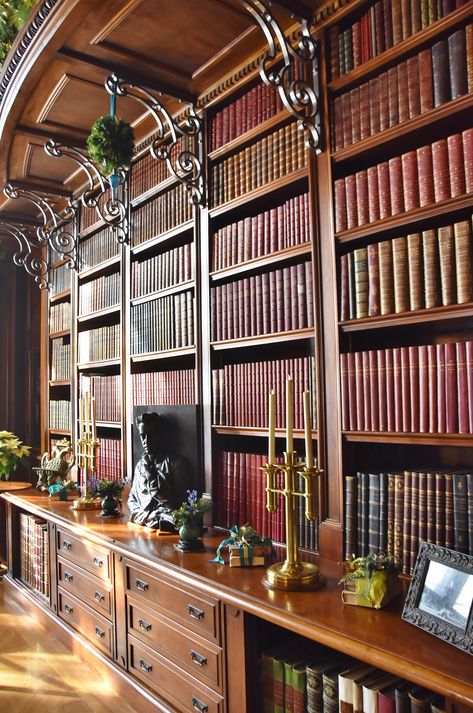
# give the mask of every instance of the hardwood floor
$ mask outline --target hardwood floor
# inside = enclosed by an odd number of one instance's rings
[[[86,663],[69,650],[61,640],[61,633],[52,622],[44,621],[44,617],[38,617],[19,592],[6,581],[0,578],[0,713],[135,713],[142,708],[130,705],[114,685],[114,676],[101,661]]]

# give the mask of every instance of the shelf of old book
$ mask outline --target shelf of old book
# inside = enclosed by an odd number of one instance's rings
[[[71,435],[71,431],[70,429],[66,429],[54,428],[52,427],[48,429],[48,433],[50,434],[57,435],[64,435],[69,436]]]
[[[296,340],[304,340],[314,338],[314,328],[310,327],[302,329],[284,332],[240,338],[215,342],[211,342],[211,346],[214,351],[218,351],[228,349],[233,349],[250,347]]]
[[[221,435],[249,436],[262,437],[267,437],[268,433],[267,427],[228,426],[221,426],[213,425],[212,428],[215,433]],[[299,439],[303,439],[305,433],[304,429],[293,429],[294,438]],[[283,428],[275,428],[275,434],[277,438],[286,438],[286,430]],[[317,439],[318,435],[317,431],[312,430],[311,433],[313,441]]]
[[[92,276],[106,271],[118,265],[119,265],[121,259],[119,254],[109,259],[99,263],[98,264],[83,270],[79,274],[79,281],[82,281]]]
[[[380,329],[392,327],[401,327],[404,325],[410,325],[423,324],[427,322],[434,322],[470,319],[473,315],[473,302],[469,302],[465,304],[452,304],[447,306],[443,306],[420,309],[413,311],[389,314],[344,321],[339,322],[340,329],[343,333],[347,333],[375,329]]]
[[[98,427],[106,429],[112,429],[117,430],[121,429],[121,423],[119,422],[107,421],[101,421],[97,420],[96,425]]]
[[[178,185],[178,179],[173,176],[169,176],[166,180],[162,181],[130,201],[130,205],[133,210],[139,209],[142,205],[158,195],[175,186]]]
[[[120,304],[119,303],[103,309],[88,313],[84,314],[79,314],[77,317],[77,323],[85,323],[91,321],[98,320],[103,317],[107,317],[111,315],[118,315],[120,311]]]
[[[132,298],[129,302],[133,305],[141,304],[155,299],[180,293],[186,290],[194,290],[194,279],[188,280],[169,287],[165,289],[158,290],[141,296]]]
[[[66,329],[55,332],[50,333],[49,335],[49,339],[59,338],[65,336],[69,336],[71,331],[70,328]]]
[[[435,21],[430,25],[412,35],[375,57],[364,62],[344,75],[332,80],[328,84],[328,91],[333,94],[339,93],[355,84],[359,83],[361,79],[369,77],[384,67],[395,64],[430,42],[442,34],[461,25],[473,15],[473,7],[469,2],[444,17]]]
[[[119,367],[121,363],[120,358],[114,358],[112,359],[102,360],[98,361],[82,362],[77,362],[77,369],[80,371],[84,371],[96,369],[111,368]]]
[[[69,387],[71,384],[71,380],[51,380],[48,382],[50,387],[60,387],[65,386]]]
[[[193,356],[195,356],[195,346],[187,347],[165,350],[157,352],[152,352],[140,354],[134,354],[130,357],[132,363],[148,362],[179,358]]]
[[[378,443],[376,442],[407,444],[439,446],[445,446],[472,447],[473,439],[473,434],[469,434],[451,433],[447,434],[429,433],[405,433],[385,431],[379,432],[342,431],[343,439],[347,442],[356,443]]]
[[[136,245],[132,244],[131,253],[133,256],[138,255],[151,250],[157,246],[163,246],[165,243],[170,242],[177,237],[189,233],[193,230],[194,224],[194,220],[189,220],[173,228],[158,235],[152,237],[143,242]]]
[[[49,299],[50,304],[54,304],[54,303],[69,299],[70,299],[71,293],[70,289],[59,292],[59,293],[50,296]]]
[[[289,114],[285,110],[279,112],[250,130],[245,132],[239,136],[220,147],[209,152],[208,157],[209,161],[215,161],[234,152],[241,147],[252,142],[277,127],[288,122],[290,118]]]
[[[228,267],[211,272],[209,276],[211,283],[216,283],[238,275],[274,265],[280,262],[285,262],[301,256],[310,256],[312,251],[311,243],[302,243],[302,244],[280,250],[276,252],[271,252],[259,257],[254,258]]]

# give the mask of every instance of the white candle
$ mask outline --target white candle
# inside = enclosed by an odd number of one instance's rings
[[[272,466],[275,462],[275,420],[276,398],[274,391],[271,391],[269,395],[269,433],[268,456],[268,463]]]
[[[80,398],[79,401],[79,439],[82,439],[84,434],[84,403],[82,398]]]
[[[85,395],[84,408],[84,437],[86,440],[89,434],[89,419],[90,413],[89,398],[89,394],[87,391]]]
[[[286,448],[287,452],[293,452],[293,383],[292,376],[288,376],[286,384]]]
[[[95,397],[91,397],[91,420],[92,436],[93,440],[96,440],[96,408]]]
[[[310,398],[309,391],[305,390],[303,394],[304,418],[305,438],[306,460],[306,466],[310,469],[313,465],[313,454],[312,437],[311,430],[310,407]]]

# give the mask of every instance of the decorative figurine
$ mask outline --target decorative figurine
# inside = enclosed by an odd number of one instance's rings
[[[52,451],[51,455],[47,452],[43,454],[40,467],[34,467],[33,470],[38,472],[38,481],[36,486],[39,490],[47,492],[51,486],[58,484],[62,485],[66,478],[74,463],[74,459],[70,442],[66,439],[62,439],[57,442]]]
[[[135,420],[143,449],[143,453],[135,468],[133,481],[128,500],[128,507],[131,514],[131,522],[153,529],[175,534],[172,512],[177,509],[184,499],[190,484],[184,459],[171,451],[172,436],[167,419],[154,412],[145,412]]]

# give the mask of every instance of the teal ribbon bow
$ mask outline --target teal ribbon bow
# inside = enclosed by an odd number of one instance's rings
[[[230,537],[223,540],[219,545],[216,552],[216,557],[209,562],[214,563],[226,564],[221,554],[224,548],[230,546],[235,546],[239,547],[240,565],[245,566],[245,545],[247,546],[248,564],[251,565],[253,560],[253,548],[256,546],[263,546],[269,549],[273,546],[271,539],[261,537],[254,529],[247,525],[240,527],[234,525],[229,529]]]

